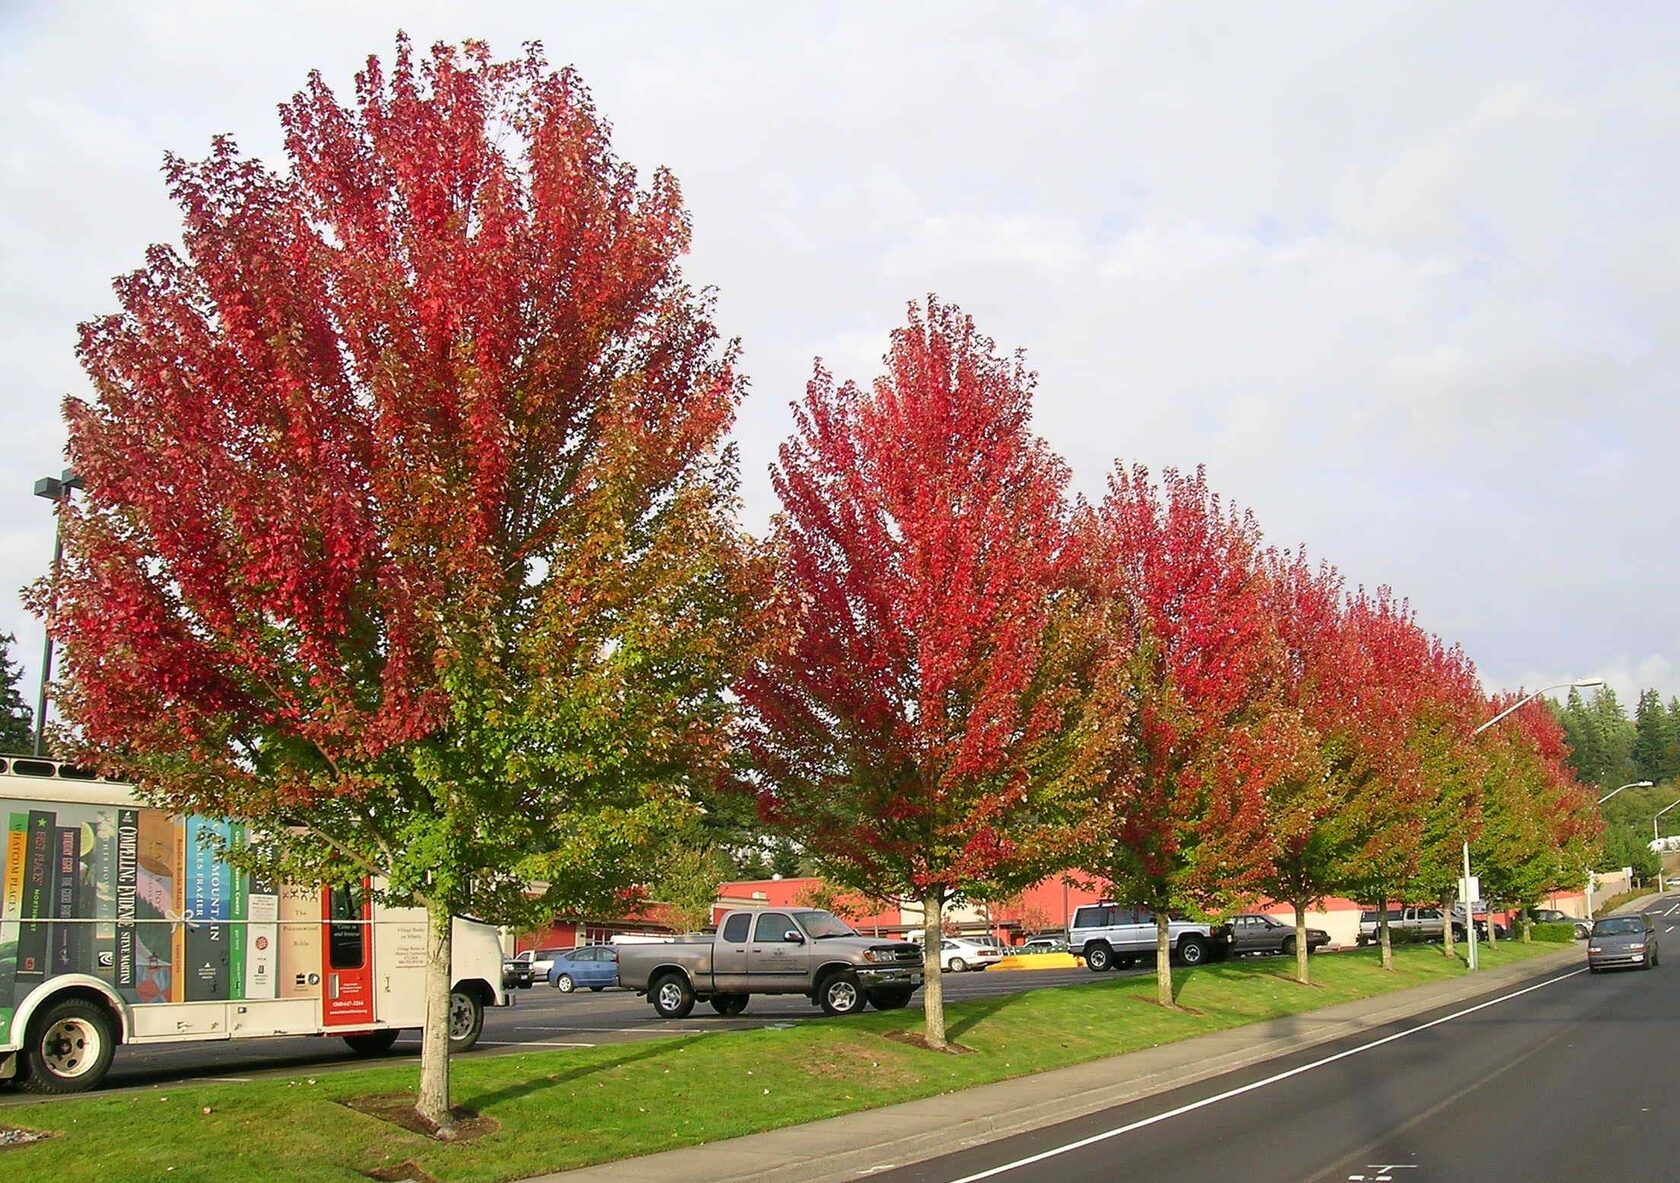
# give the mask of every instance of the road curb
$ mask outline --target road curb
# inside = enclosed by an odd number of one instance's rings
[[[1581,952],[1571,944],[1513,965],[1197,1037],[1110,1058],[797,1126],[529,1179],[522,1183],[626,1183],[841,1183],[1053,1125],[1356,1034],[1581,962]]]

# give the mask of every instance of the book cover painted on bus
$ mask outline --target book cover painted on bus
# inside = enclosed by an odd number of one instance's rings
[[[83,972],[88,967],[82,955],[84,925],[78,923],[83,896],[81,849],[82,831],[80,825],[58,825],[54,830],[53,885],[51,895],[53,918],[61,922],[52,925],[50,947],[50,971],[55,975]]]
[[[171,925],[169,962],[172,967],[169,983],[168,1000],[174,1002],[185,1001],[185,980],[188,974],[185,943],[187,927],[183,921],[187,912],[186,887],[188,866],[187,853],[186,819],[171,817],[171,855],[170,859],[172,895],[170,913],[175,922]]]
[[[322,981],[322,894],[319,888],[282,884],[279,891],[280,951],[278,973],[278,996],[283,998],[320,997]]]
[[[0,1040],[9,1038],[11,1018],[14,1012],[19,928],[17,920],[21,914],[25,862],[26,858],[28,817],[26,813],[13,812],[8,815],[3,847],[0,856],[4,860],[0,878]]]
[[[117,920],[114,947],[113,984],[122,997],[130,1001],[137,1001],[136,989],[139,978],[138,936],[140,855],[140,815],[138,809],[122,808],[116,811],[114,914]]]
[[[135,978],[132,997],[135,1002],[152,1003],[170,1001],[173,959],[173,926],[167,918],[175,912],[174,828],[168,815],[160,809],[142,808],[137,810],[137,861],[135,909],[138,922],[135,927]]]
[[[206,1001],[227,998],[229,966],[227,920],[227,869],[218,856],[227,834],[227,824],[196,816],[186,820],[186,908],[193,921],[186,926],[184,949],[185,1000]]]
[[[246,917],[248,893],[248,875],[240,868],[228,866],[229,898],[228,954],[229,958],[228,993],[229,1000],[245,999],[246,967]],[[237,822],[229,825],[229,847],[232,852],[243,851],[245,844],[245,827]]]
[[[52,811],[31,809],[28,813],[28,825],[17,968],[17,981],[32,985],[44,979],[47,964],[49,929],[44,921],[51,913],[52,862],[56,814]]]
[[[115,927],[116,903],[118,810],[114,807],[100,807],[85,811],[88,818],[83,827],[83,851],[84,873],[93,916],[99,923],[88,926],[90,932],[88,950],[91,967],[89,971],[109,983],[115,984]]]
[[[269,999],[277,997],[278,984],[279,930],[279,894],[275,885],[261,875],[252,875],[245,898],[246,917],[244,997],[248,999]]]

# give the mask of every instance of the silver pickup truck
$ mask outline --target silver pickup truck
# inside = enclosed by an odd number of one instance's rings
[[[1146,907],[1121,905],[1106,901],[1076,908],[1068,930],[1068,949],[1083,956],[1088,968],[1095,972],[1129,968],[1142,956],[1154,956],[1158,935],[1154,913]],[[1171,957],[1186,965],[1196,965],[1225,950],[1224,944],[1214,942],[1208,923],[1175,919],[1169,920],[1169,948]]]
[[[675,1019],[687,1017],[697,1001],[707,1001],[722,1016],[741,1014],[752,994],[798,994],[808,996],[830,1016],[857,1013],[869,1003],[882,1010],[904,1008],[922,982],[922,949],[910,943],[864,938],[825,910],[796,909],[740,909],[726,914],[715,935],[694,933],[667,943],[621,946],[618,952],[618,983],[649,998],[659,1016]]]

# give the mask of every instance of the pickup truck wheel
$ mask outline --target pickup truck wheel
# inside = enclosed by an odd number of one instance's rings
[[[886,987],[869,992],[867,1001],[877,1009],[882,1011],[900,1009],[908,1005],[913,995],[913,989],[900,987]]]
[[[849,971],[841,971],[825,979],[819,988],[818,998],[822,1011],[831,1016],[845,1016],[862,1011],[866,1004],[866,996],[855,974]]]
[[[369,1056],[380,1055],[390,1051],[399,1038],[400,1031],[396,1029],[385,1029],[361,1034],[343,1036],[344,1040],[350,1049],[360,1055]]]
[[[1187,966],[1194,966],[1202,963],[1207,959],[1208,945],[1205,939],[1199,936],[1192,934],[1184,937],[1179,944],[1178,952],[1181,963]]]
[[[648,993],[655,1010],[662,1018],[679,1020],[687,1017],[692,1011],[695,1001],[693,990],[685,977],[678,973],[667,973],[655,980]]]
[[[94,1089],[104,1078],[113,1056],[116,1038],[109,1018],[103,1007],[84,998],[71,998],[48,1007],[31,1022],[22,1053],[17,1085],[30,1093],[67,1094]]]
[[[451,992],[449,1000],[448,1024],[449,1049],[452,1054],[466,1052],[475,1046],[481,1035],[484,1022],[484,1006],[478,995],[458,987]]]
[[[1113,966],[1114,959],[1111,949],[1106,944],[1098,943],[1088,947],[1085,952],[1086,966],[1093,972],[1101,973],[1109,971]]]
[[[716,1013],[724,1017],[733,1017],[742,1013],[748,1005],[749,995],[743,994],[721,994],[713,996],[710,1000],[710,1004]]]

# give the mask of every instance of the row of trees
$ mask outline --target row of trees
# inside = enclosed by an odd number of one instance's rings
[[[220,138],[202,163],[169,157],[165,175],[184,216],[180,249],[159,246],[115,286],[121,310],[83,326],[78,352],[95,397],[66,403],[71,455],[87,494],[63,512],[64,569],[30,595],[63,647],[64,744],[168,808],[237,817],[272,841],[237,857],[301,881],[373,877],[386,898],[428,911],[428,1009],[417,1111],[448,1135],[449,916],[464,912],[512,924],[613,905],[654,877],[689,884],[718,870],[692,850],[745,808],[848,889],[923,900],[933,952],[943,906],[958,897],[1002,898],[1044,874],[1074,866],[1159,910],[1222,911],[1262,891],[1304,906],[1331,889],[1375,897],[1450,895],[1450,850],[1470,836],[1497,891],[1515,900],[1572,876],[1594,831],[1551,721],[1537,710],[1474,743],[1469,729],[1491,710],[1462,654],[1421,630],[1403,600],[1346,588],[1332,568],[1265,548],[1256,525],[1192,475],[1116,467],[1100,505],[1069,497],[1067,467],[1030,429],[1033,376],[946,304],[913,307],[873,388],[835,382],[819,365],[773,473],[783,510],[762,542],[740,532],[730,428],[743,388],[735,354],[679,268],[691,231],[675,180],[661,170],[642,188],[573,72],[549,70],[538,50],[498,63],[480,43],[417,54],[401,39],[391,68],[372,58],[344,103],[317,76],[281,110],[287,166],[271,170]],[[945,1045],[936,962],[927,976],[927,1043]]]
[[[1158,916],[1158,999],[1170,1006],[1169,914],[1222,915],[1263,894],[1294,906],[1299,978],[1308,981],[1305,912],[1326,895],[1454,902],[1462,842],[1471,842],[1488,897],[1521,904],[1583,878],[1596,828],[1591,801],[1568,770],[1561,728],[1538,708],[1479,738],[1473,729],[1512,700],[1484,695],[1464,653],[1422,630],[1406,603],[1386,591],[1349,590],[1333,567],[1265,546],[1254,517],[1227,504],[1196,474],[1116,466],[1100,505],[1068,496],[1066,468],[1029,429],[1033,379],[1017,358],[1002,358],[961,312],[930,299],[892,339],[886,373],[869,388],[836,382],[819,366],[773,474],[783,508],[774,526],[775,597],[791,616],[789,646],[770,648],[741,684],[752,775],[766,821],[791,833],[837,883],[874,897],[919,900],[936,951],[940,913],[952,899],[997,899],[1070,867]],[[942,1046],[936,959],[928,959],[927,1042]]]

